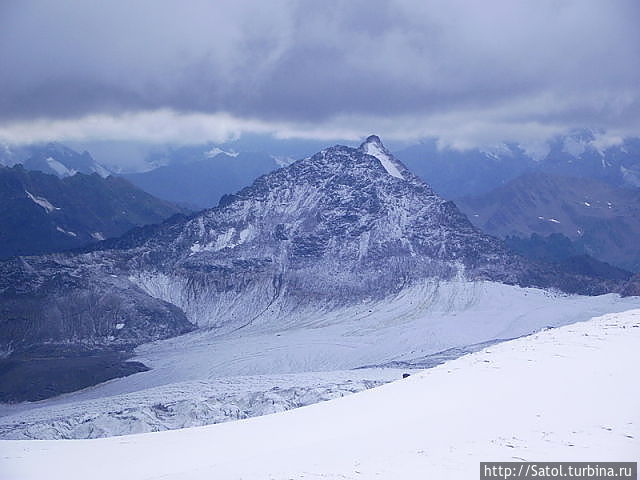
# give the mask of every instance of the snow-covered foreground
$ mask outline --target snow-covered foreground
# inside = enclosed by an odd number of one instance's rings
[[[507,339],[529,334],[547,326],[558,326],[585,320],[602,314],[640,307],[640,298],[621,298],[614,294],[597,297],[571,296],[486,282],[452,282],[424,285],[404,290],[396,297],[333,311],[311,311],[296,318],[282,319],[278,325],[255,324],[233,334],[217,335],[211,331],[203,331],[141,347],[136,358],[153,368],[149,371],[110,381],[81,391],[40,402],[0,406],[0,438],[25,439],[89,438],[164,430],[223,422],[289,409],[352,393],[399,378],[406,369],[433,365],[435,359],[452,358],[465,353],[465,349],[433,357],[436,352],[498,339]]]
[[[346,397],[272,415],[204,427],[93,440],[45,441],[0,441],[0,477],[10,479],[207,479],[373,478],[406,479],[440,478],[457,479],[477,478],[480,461],[534,460],[539,461],[635,461],[640,453],[640,385],[636,380],[640,354],[640,310],[631,310],[501,343],[392,383]]]

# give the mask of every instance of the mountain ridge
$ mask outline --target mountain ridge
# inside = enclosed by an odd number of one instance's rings
[[[121,235],[133,227],[162,221],[173,214],[186,211],[167,202],[155,198],[121,178],[112,176],[103,178],[94,173],[90,175],[79,173],[62,178],[38,171],[26,170],[19,164],[13,167],[0,167],[0,252],[0,258],[7,258],[14,255],[36,255],[76,248],[105,239]]]
[[[531,172],[522,175],[483,195],[457,199],[456,203],[468,216],[473,223],[488,233],[502,238],[513,236],[527,239],[534,234],[548,237],[560,233],[573,242],[577,254],[586,253],[598,259],[628,270],[637,271],[640,267],[640,253],[636,240],[640,232],[640,190],[616,187],[597,179],[578,178],[539,172]]]
[[[78,173],[90,174],[95,173],[105,178],[114,172],[95,160],[87,150],[81,153],[65,145],[55,142],[50,142],[43,144],[35,144],[20,146],[0,145],[0,165],[11,167],[20,163],[26,169],[55,175],[61,178],[72,176]]]

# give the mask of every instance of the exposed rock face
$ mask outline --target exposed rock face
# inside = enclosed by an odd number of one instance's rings
[[[566,274],[532,263],[506,250],[500,241],[477,230],[452,202],[445,201],[389,153],[374,135],[357,149],[337,145],[257,179],[253,185],[222,199],[219,206],[188,218],[176,218],[159,226],[143,228],[83,253],[22,258],[0,264],[0,341],[5,352],[44,342],[128,343],[134,344],[187,332],[195,325],[231,331],[256,322],[295,323],[296,312],[327,309],[387,295],[426,278],[450,279],[457,276],[533,286],[552,287],[574,292],[603,293],[619,285]]]
[[[14,259],[0,264],[0,286],[2,293],[0,300],[0,344],[4,353],[18,352],[38,344],[51,343],[82,345],[88,349],[109,346],[131,346],[147,341],[185,333],[194,329],[181,310],[173,305],[151,297],[131,283],[127,278],[112,276],[110,267],[87,265],[95,256],[69,254]]]
[[[623,295],[628,296],[640,296],[640,274],[636,274],[635,276],[631,278],[627,284],[622,292]]]

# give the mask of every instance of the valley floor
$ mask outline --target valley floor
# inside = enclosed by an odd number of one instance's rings
[[[640,385],[636,380],[640,354],[640,310],[630,310],[500,343],[398,381],[338,399],[280,413],[204,427],[90,440],[47,441],[0,441],[0,477],[8,479],[181,479],[371,479],[478,478],[479,461],[523,460],[538,461],[636,461],[640,453]]]

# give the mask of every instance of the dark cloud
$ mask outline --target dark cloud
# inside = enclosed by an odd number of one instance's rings
[[[181,2],[154,0],[124,1],[8,1],[0,5],[0,127],[42,118],[54,121],[98,114],[115,115],[164,109],[187,114],[224,114],[242,120],[312,129],[343,128],[350,119],[369,119],[372,125],[383,125],[393,118],[412,127],[422,121],[428,131],[437,121],[470,122],[499,125],[511,122],[557,127],[583,125],[603,128],[640,127],[638,104],[640,96],[640,6],[636,0],[492,1],[301,1],[199,1]]]

